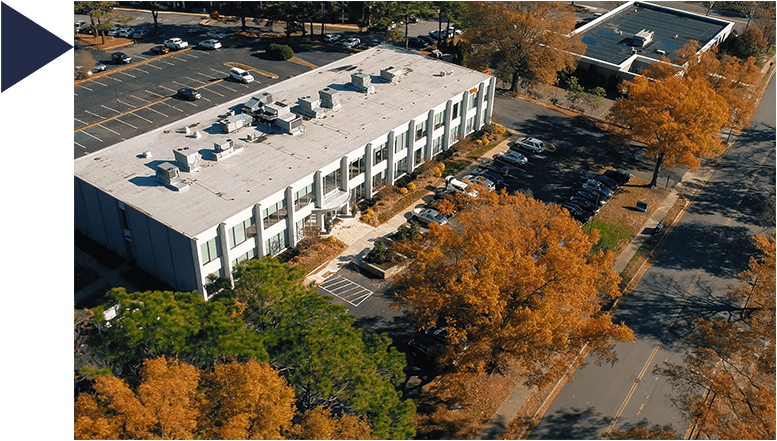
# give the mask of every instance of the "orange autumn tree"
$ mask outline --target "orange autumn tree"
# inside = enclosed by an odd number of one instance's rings
[[[599,239],[597,230],[587,235],[558,205],[544,203],[522,195],[491,192],[480,196],[469,209],[459,214],[457,228],[431,224],[430,231],[420,239],[397,245],[398,251],[415,259],[415,263],[396,279],[396,303],[419,329],[445,325],[448,332],[448,349],[439,362],[450,365],[454,361],[458,369],[499,371],[511,360],[517,360],[530,371],[529,381],[533,381],[562,354],[577,351],[586,345],[603,358],[614,362],[613,341],[633,341],[632,332],[623,324],[615,325],[607,314],[601,313],[601,302],[617,298],[619,278],[612,268],[613,257],[611,252],[590,253]]]
[[[365,421],[363,417],[359,417],[343,413],[339,416],[332,415],[329,409],[322,407],[318,407],[305,412],[302,416],[299,424],[295,425],[291,433],[291,438],[295,439],[316,440],[331,440],[344,439],[348,440],[363,439],[373,439],[369,423]]]

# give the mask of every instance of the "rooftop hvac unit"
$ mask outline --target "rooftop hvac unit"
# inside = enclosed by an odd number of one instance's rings
[[[253,123],[253,117],[249,114],[244,113],[236,115],[232,115],[218,121],[221,127],[222,133],[231,133],[235,132],[244,127],[249,126]]]
[[[293,134],[301,133],[303,130],[302,121],[303,123],[302,117],[293,114],[289,114],[279,118],[275,119],[275,125],[284,130],[285,132]]]
[[[322,118],[325,116],[323,110],[321,109],[319,100],[313,98],[309,96],[298,98],[297,103],[297,107],[295,110],[295,112],[311,118]]]
[[[667,53],[663,50],[658,49],[657,48],[655,52],[661,55],[665,55]]]
[[[321,107],[333,109],[335,110],[340,108],[339,93],[335,90],[327,87],[319,91],[319,96]]]
[[[635,46],[643,47],[652,41],[654,35],[654,31],[650,31],[643,29],[636,34],[633,39]]]
[[[173,150],[176,161],[181,167],[184,171],[191,172],[199,171],[200,167],[200,157],[198,153],[192,149],[188,147],[184,147]]]
[[[245,113],[251,113],[260,111],[263,107],[274,102],[271,94],[267,92],[263,92],[263,93],[253,96],[249,101],[244,104],[241,110]]]
[[[361,92],[370,94],[375,93],[374,87],[371,83],[371,78],[369,75],[361,73],[355,73],[351,75],[351,85]]]
[[[380,77],[386,80],[391,83],[396,83],[400,81],[403,74],[402,69],[393,67],[394,66],[388,66],[390,67],[380,70]]]
[[[227,139],[220,143],[214,143],[214,151],[213,157],[217,162],[221,161],[234,154],[241,152],[244,148],[242,145],[234,144],[232,139]]]
[[[276,102],[264,106],[264,110],[263,113],[267,114],[273,117],[278,118],[290,114],[290,109],[287,104],[280,102]]]
[[[164,162],[158,166],[156,173],[156,177],[158,181],[169,188],[180,192],[188,190],[189,185],[180,180],[178,167],[168,162]]]
[[[220,143],[215,141],[214,145],[214,149],[218,152],[224,152],[229,150],[233,147],[233,143],[231,139],[226,139],[226,140]]]

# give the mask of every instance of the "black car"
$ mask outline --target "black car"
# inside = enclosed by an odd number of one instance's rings
[[[170,49],[165,46],[159,45],[151,48],[151,52],[155,54],[160,55],[169,53]]]
[[[428,46],[428,44],[424,41],[417,37],[409,37],[408,40],[408,46],[411,47],[422,49]]]
[[[115,52],[111,54],[111,59],[114,63],[119,64],[127,64],[131,62],[131,57],[126,54],[122,52]]]
[[[600,182],[610,189],[614,191],[619,187],[618,183],[614,180],[604,175],[593,175],[588,178],[594,180],[595,180]]]
[[[630,174],[616,170],[610,169],[603,172],[603,176],[605,176],[615,181],[620,186],[627,184],[630,180]]]
[[[600,207],[594,201],[584,198],[580,196],[574,196],[570,198],[569,202],[574,204],[581,208],[585,211],[589,212],[594,213],[598,212]]]
[[[190,88],[182,88],[177,91],[176,96],[181,98],[186,99],[191,101],[200,99],[202,96],[197,90]]]
[[[575,193],[579,196],[589,200],[596,204],[600,206],[604,206],[608,199],[599,193],[583,188],[581,188]]]

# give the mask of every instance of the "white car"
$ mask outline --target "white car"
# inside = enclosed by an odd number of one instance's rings
[[[133,38],[138,39],[146,37],[149,34],[149,30],[145,29],[140,29],[142,30],[136,30],[133,35]]]
[[[222,32],[215,31],[211,31],[207,33],[207,36],[212,38],[213,39],[222,39],[226,38],[226,34]]]
[[[177,38],[172,38],[165,41],[164,44],[167,47],[173,49],[182,49],[188,47],[188,42],[184,41],[180,38],[175,37]]]
[[[462,182],[473,184],[477,184],[482,186],[486,188],[491,191],[494,191],[496,187],[494,182],[490,179],[483,176],[473,175],[467,175],[462,178]]]
[[[330,43],[334,43],[340,40],[340,38],[341,38],[339,34],[327,34],[324,39],[324,41]]]
[[[208,39],[210,40],[205,40],[200,42],[199,45],[200,47],[208,49],[218,49],[222,47],[221,43],[217,40],[213,39]]]
[[[341,44],[345,47],[351,48],[356,46],[360,44],[360,40],[357,38],[350,38],[346,40]]]
[[[413,212],[414,217],[428,225],[435,222],[442,226],[443,225],[447,224],[448,220],[447,217],[432,209],[422,208],[415,208]]]
[[[83,20],[78,20],[80,21],[75,22],[74,26],[75,28],[79,28],[86,24],[87,23]]]
[[[240,82],[245,83],[249,83],[254,81],[254,77],[250,73],[245,70],[238,68],[232,68],[230,71],[230,77]]]
[[[470,189],[468,184],[456,179],[452,176],[448,176],[445,181],[446,181],[446,189],[452,191],[460,192],[474,198],[478,197],[477,191]]]
[[[513,142],[509,143],[511,149],[516,148],[523,148],[530,151],[534,153],[540,153],[544,151],[554,151],[555,147],[551,144],[535,138],[529,137],[524,137]]]
[[[513,151],[505,151],[507,152],[502,152],[495,155],[493,157],[494,160],[503,162],[515,166],[527,164],[528,160],[525,156],[517,152]]]
[[[117,36],[117,35],[122,29],[123,28],[117,27],[112,27],[107,33],[108,36]]]
[[[130,28],[125,28],[120,30],[117,34],[118,37],[124,37],[128,38],[132,37],[135,32],[134,29]]]

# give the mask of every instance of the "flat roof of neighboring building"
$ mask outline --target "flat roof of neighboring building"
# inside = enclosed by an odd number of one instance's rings
[[[628,7],[624,7],[603,16],[581,29],[582,41],[587,47],[585,56],[612,64],[619,65],[632,56],[632,38],[643,29],[654,33],[651,42],[641,48],[637,47],[640,54],[658,59],[663,55],[656,50],[663,51],[671,61],[673,52],[693,40],[698,41],[700,49],[728,26],[730,22],[648,3],[636,2]]]
[[[491,78],[486,74],[399,48],[382,45],[350,56],[232,101],[203,111],[166,126],[121,142],[74,161],[74,170],[77,177],[172,228],[192,237],[280,191],[414,118],[425,115],[430,109]],[[304,120],[305,133],[296,135],[282,134],[278,128],[259,142],[246,142],[248,133],[261,137],[267,126],[248,127],[231,134],[222,133],[217,121],[227,116],[227,109],[238,109],[253,96],[266,92],[271,93],[274,101],[296,106],[298,98],[309,96],[318,99],[318,91],[327,87],[339,91],[340,111],[325,110],[326,118]],[[172,150],[186,146],[202,154],[200,172],[181,172],[181,178],[192,184],[186,192],[177,192],[157,182],[155,174],[159,164],[176,161]],[[215,144],[228,138],[246,147],[243,151],[219,162],[207,159]],[[349,86],[351,74],[359,72],[370,75],[376,93],[367,95]],[[391,66],[405,70],[401,82],[392,84],[380,78],[380,71]],[[201,134],[199,139],[183,132],[186,127]],[[144,152],[150,152],[151,157],[144,157]]]

